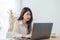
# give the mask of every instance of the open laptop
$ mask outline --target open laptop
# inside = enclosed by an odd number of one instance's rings
[[[38,40],[43,39],[41,40],[46,39],[50,38],[51,31],[52,29],[53,23],[34,23],[33,26],[32,36],[31,40]]]

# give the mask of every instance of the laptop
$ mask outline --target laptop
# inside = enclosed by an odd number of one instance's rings
[[[52,29],[53,23],[34,23],[33,26],[32,35],[31,40],[38,40],[43,39],[41,40],[46,39],[50,38],[51,31]]]

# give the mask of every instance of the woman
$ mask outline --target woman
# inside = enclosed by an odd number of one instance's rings
[[[30,8],[26,7],[24,7],[21,12],[21,14],[17,21],[15,22],[13,32],[14,33],[12,37],[14,37],[11,39],[18,40],[28,40],[28,38],[31,38],[32,26],[31,27],[33,18],[32,15],[32,10],[31,12]]]

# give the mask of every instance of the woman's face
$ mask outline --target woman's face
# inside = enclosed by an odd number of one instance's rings
[[[29,21],[31,17],[30,13],[31,15],[30,11],[28,11],[23,15],[23,19],[26,21]]]

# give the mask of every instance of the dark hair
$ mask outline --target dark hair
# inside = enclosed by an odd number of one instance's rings
[[[31,9],[27,7],[24,7],[21,12],[21,14],[19,18],[17,19],[19,20],[23,20],[23,16],[28,10],[30,12],[31,18],[28,22],[27,20],[28,28],[27,26],[28,31],[28,35],[31,31],[31,25],[33,18]]]

